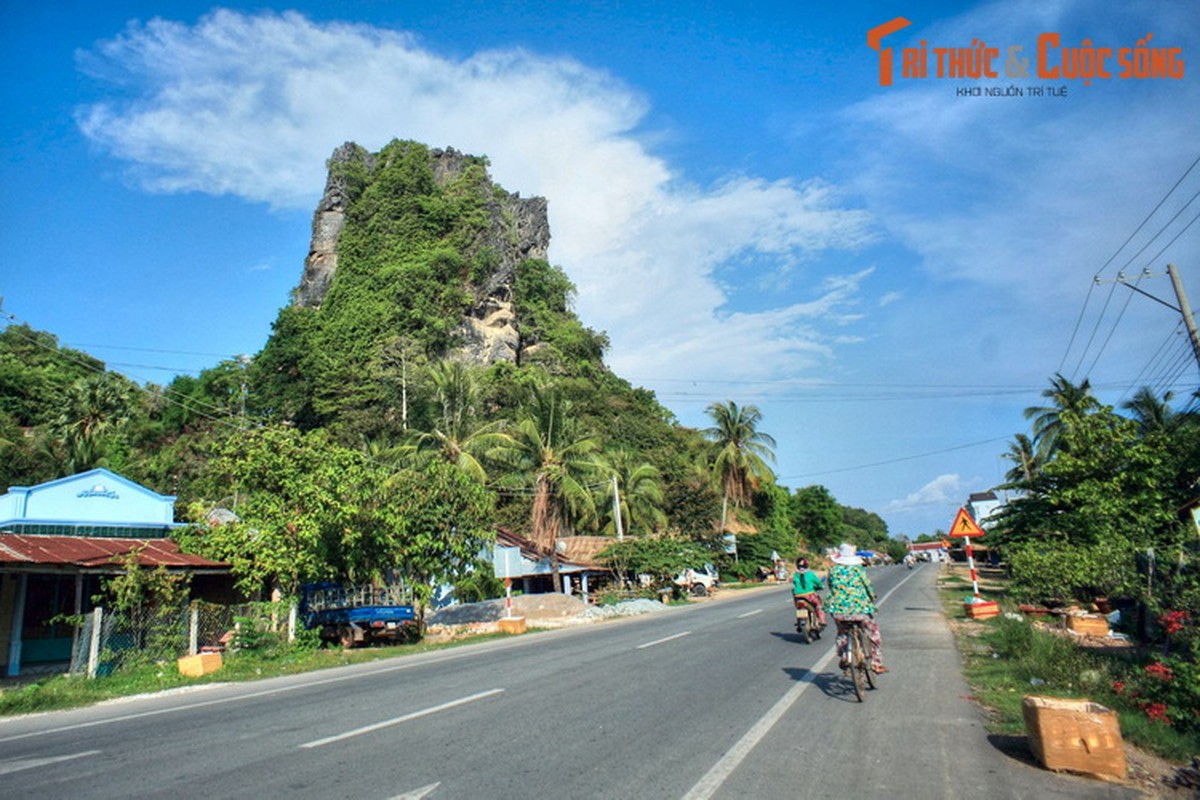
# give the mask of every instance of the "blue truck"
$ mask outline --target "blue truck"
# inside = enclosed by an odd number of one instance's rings
[[[351,586],[328,582],[303,585],[299,612],[307,628],[318,630],[322,640],[328,643],[337,643],[347,648],[387,642],[399,643],[417,641],[420,637],[420,625],[410,592],[403,584]]]

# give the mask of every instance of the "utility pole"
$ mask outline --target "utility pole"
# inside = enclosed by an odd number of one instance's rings
[[[618,480],[615,474],[612,477],[613,499],[613,510],[616,532],[618,541],[623,540],[623,524],[619,498]]]
[[[1200,335],[1180,277],[1174,264],[1167,264],[1166,273],[1171,279],[1178,303],[1178,308],[1128,282],[1125,275],[1121,272],[1114,282],[1122,284],[1131,290],[1143,295],[1181,314],[1198,368],[1200,368]],[[1143,277],[1151,277],[1148,267],[1142,274]],[[1103,283],[1097,278],[1095,283]]]
[[[1171,279],[1179,305],[1179,310],[1183,318],[1197,364],[1200,368],[1200,335],[1181,280],[1174,264],[1168,264],[1166,269]]]

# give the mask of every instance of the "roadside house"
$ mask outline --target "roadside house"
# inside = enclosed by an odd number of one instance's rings
[[[612,574],[597,558],[599,552],[616,541],[612,537],[590,536],[561,537],[558,541],[558,566],[562,587],[553,586],[551,561],[528,538],[498,527],[492,555],[493,568],[498,579],[511,579],[514,588],[526,594],[556,592],[579,595],[587,601],[597,579],[608,579]]]
[[[174,522],[174,496],[164,496],[106,469],[95,469],[30,487],[14,486],[0,497],[0,662],[7,677],[18,676],[23,669],[42,670],[70,662],[75,627],[54,618],[88,612],[93,606],[92,597],[101,591],[101,578],[123,573],[125,561],[134,551],[141,566],[192,574],[194,594],[225,593],[230,585],[230,567],[225,564],[182,552],[168,536],[178,524]]]

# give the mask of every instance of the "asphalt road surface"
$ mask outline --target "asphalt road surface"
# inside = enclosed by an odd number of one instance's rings
[[[794,632],[787,587],[723,593],[721,599],[644,617],[496,640],[463,648],[250,684],[209,686],[183,693],[142,697],[84,709],[0,720],[0,796],[30,798],[222,797],[227,798],[603,798],[1110,798],[1136,796],[1131,790],[1087,779],[1048,773],[1006,755],[989,739],[960,675],[958,657],[934,590],[935,568],[886,567],[870,570],[880,597],[885,659],[893,671],[859,704],[832,656],[832,635],[806,646]]]

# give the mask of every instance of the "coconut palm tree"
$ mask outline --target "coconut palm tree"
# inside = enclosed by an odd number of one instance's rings
[[[1170,431],[1178,422],[1178,416],[1168,404],[1173,397],[1173,393],[1169,391],[1165,392],[1160,401],[1149,386],[1142,386],[1131,400],[1122,403],[1122,408],[1130,412],[1143,434],[1153,431]]]
[[[659,470],[652,463],[636,461],[634,455],[625,449],[609,453],[606,466],[608,474],[615,478],[618,487],[619,509],[621,523],[620,530],[629,533],[639,531],[652,532],[664,528],[668,519],[662,508],[664,497]],[[602,530],[603,534],[614,534],[618,531],[616,514],[610,511]],[[605,494],[611,490],[607,483],[600,491]],[[602,501],[598,500],[596,505],[602,505]]]
[[[773,473],[767,462],[775,462],[774,448],[777,442],[769,435],[756,429],[763,416],[755,405],[738,406],[734,401],[714,402],[705,410],[716,424],[704,430],[704,436],[715,444],[713,467],[722,489],[721,531],[726,529],[729,502],[733,502],[735,509],[748,501],[753,491],[761,481],[773,478]]]
[[[600,449],[600,439],[581,434],[574,423],[569,402],[554,388],[534,386],[521,412],[520,420],[512,431],[496,434],[488,455],[512,469],[521,486],[533,492],[529,537],[550,560],[556,592],[560,587],[557,544],[560,535],[593,520],[596,514],[590,483],[600,484],[602,477],[596,456]]]
[[[1017,434],[1009,445],[1009,450],[1001,456],[1012,461],[1014,465],[1005,475],[1006,481],[1010,484],[1030,481],[1039,472],[1041,464],[1033,441],[1026,434]]]
[[[477,411],[478,395],[473,376],[468,367],[460,362],[445,361],[431,367],[430,372],[441,409],[440,419],[433,430],[415,434],[413,452],[420,459],[422,455],[437,457],[454,465],[483,484],[488,480],[482,460],[487,451],[504,441],[497,436],[499,421],[481,425],[477,424]]]
[[[1049,388],[1042,391],[1041,395],[1050,401],[1050,405],[1029,407],[1024,410],[1024,418],[1032,420],[1033,441],[1036,445],[1038,456],[1043,464],[1053,457],[1059,446],[1059,440],[1063,430],[1062,412],[1071,411],[1082,415],[1099,408],[1099,402],[1092,394],[1089,380],[1085,378],[1081,383],[1075,384],[1060,374],[1056,373]]]

